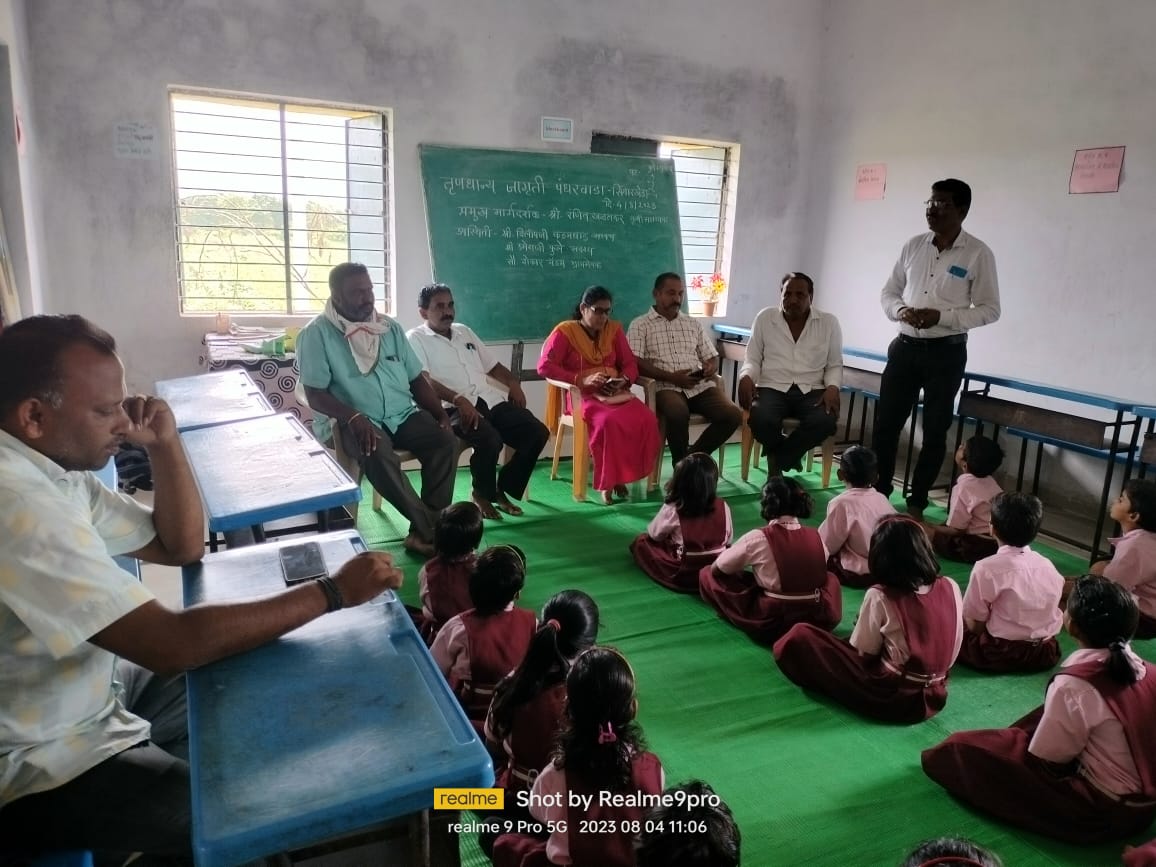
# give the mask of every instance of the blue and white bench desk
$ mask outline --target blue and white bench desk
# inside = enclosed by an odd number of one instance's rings
[[[155,385],[155,394],[167,402],[172,410],[179,431],[183,432],[230,422],[270,416],[275,412],[263,392],[243,370],[227,370],[219,372],[159,381]]]
[[[1146,421],[1146,429],[1143,435],[1138,456],[1139,469],[1138,474],[1141,479],[1145,477],[1148,466],[1156,463],[1156,406],[1136,406],[1133,411],[1137,417]]]
[[[222,867],[314,844],[431,808],[434,787],[489,787],[494,779],[490,758],[435,665],[404,607],[391,591],[370,603],[324,616],[261,648],[211,664],[188,674],[189,730],[194,852],[198,867]],[[220,552],[183,569],[185,605],[225,601],[269,594],[284,589],[278,551],[287,541]],[[316,536],[331,573],[363,547],[360,537],[351,530]]]
[[[264,541],[261,524],[313,512],[323,515],[326,510],[361,500],[360,488],[293,415],[287,413],[183,432],[181,436],[206,508],[211,550],[216,550],[216,533],[252,528],[259,541]],[[318,526],[326,529],[322,519]]]

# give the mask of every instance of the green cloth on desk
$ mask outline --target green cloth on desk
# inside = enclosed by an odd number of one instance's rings
[[[296,343],[301,383],[305,386],[329,391],[334,397],[363,414],[376,424],[392,434],[417,408],[410,390],[410,382],[422,374],[421,363],[411,347],[400,324],[389,318],[389,331],[381,335],[377,365],[367,374],[361,374],[344,334],[323,316],[318,316],[305,326],[298,335]],[[320,441],[327,441],[332,431],[332,419],[318,415],[313,420],[314,431]]]

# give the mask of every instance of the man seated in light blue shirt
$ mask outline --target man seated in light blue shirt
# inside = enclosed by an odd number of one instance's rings
[[[333,268],[329,276],[331,296],[323,313],[302,329],[296,341],[301,380],[310,407],[329,418],[314,421],[319,438],[328,439],[332,419],[337,423],[331,434],[347,455],[356,456],[363,472],[377,491],[411,522],[404,548],[424,556],[433,556],[433,533],[436,516],[452,499],[457,450],[450,421],[431,385],[422,374],[422,366],[399,323],[375,311],[373,284],[365,265],[347,262]],[[402,469],[394,448],[411,451],[421,462],[422,492],[419,498]]]

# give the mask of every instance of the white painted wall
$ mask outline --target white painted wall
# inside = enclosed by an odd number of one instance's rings
[[[416,324],[416,290],[429,278],[429,257],[416,148],[422,142],[537,149],[540,115],[573,117],[576,151],[587,151],[592,130],[641,135],[715,138],[743,143],[733,254],[731,310],[740,322],[767,303],[766,277],[796,263],[803,245],[805,189],[817,92],[821,5],[807,0],[671,0],[660,4],[638,0],[478,0],[468,3],[451,0],[187,0],[183,2],[38,0],[27,8],[35,110],[44,169],[41,202],[49,248],[43,265],[46,307],[88,315],[118,334],[133,386],[148,387],[154,379],[195,372],[201,333],[210,327],[207,319],[178,316],[171,160],[167,150],[153,161],[115,159],[112,126],[123,119],[153,123],[168,142],[167,87],[183,85],[388,107],[394,110],[397,273],[402,324]]]
[[[1156,199],[1156,58],[1150,44],[1156,29],[1156,4],[1148,0],[1118,0],[1108,5],[1068,0],[871,0],[833,0],[828,4],[823,44],[819,148],[813,166],[805,261],[813,264],[822,303],[841,317],[846,343],[883,351],[896,329],[880,312],[878,296],[905,239],[926,229],[921,205],[933,180],[954,175],[973,185],[974,203],[964,228],[990,244],[997,259],[1003,306],[1001,321],[973,332],[969,346],[969,368],[1150,402],[1156,401],[1154,334],[1156,254],[1151,217]],[[1119,194],[1068,196],[1068,178],[1075,148],[1127,145],[1123,182]],[[884,202],[852,201],[856,164],[887,162],[888,184]]]
[[[24,0],[0,0],[0,43],[6,50],[7,67],[0,76],[0,105],[4,114],[0,121],[0,201],[22,315],[40,312],[43,305],[41,294],[41,275],[40,196],[35,122],[30,111],[29,56]],[[15,140],[15,117],[19,113],[25,144],[23,154],[18,151]]]

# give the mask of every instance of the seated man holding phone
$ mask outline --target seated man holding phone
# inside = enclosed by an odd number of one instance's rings
[[[689,452],[711,453],[724,444],[742,421],[742,411],[712,382],[718,368],[718,354],[698,322],[682,312],[684,285],[679,275],[667,271],[656,278],[652,294],[655,302],[651,310],[630,323],[627,337],[641,373],[657,381],[656,412],[665,422],[672,463],[676,464]],[[689,417],[692,412],[706,417],[710,422],[693,446],[689,446]]]
[[[303,565],[314,580],[265,597],[170,609],[112,559],[118,554],[173,567],[198,561],[204,552],[202,502],[167,403],[149,395],[128,396],[114,338],[80,316],[31,316],[0,331],[0,630],[0,855],[54,849],[92,849],[99,863],[118,863],[133,851],[165,858],[164,864],[193,864],[184,671],[260,646],[328,612],[366,602],[403,580],[387,554],[358,554],[330,576],[315,563]],[[155,488],[152,509],[104,486],[93,471],[103,468],[124,441],[138,445],[148,452]]]

